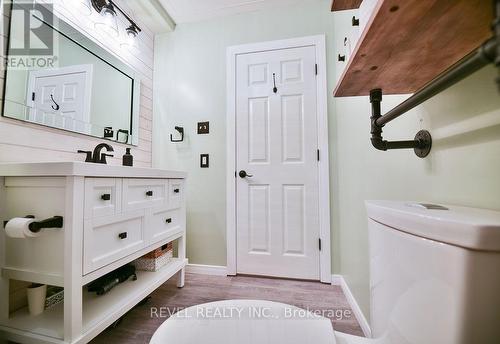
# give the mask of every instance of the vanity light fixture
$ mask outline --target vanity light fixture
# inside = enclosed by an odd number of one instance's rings
[[[101,16],[101,20],[95,23],[96,29],[102,29],[112,36],[118,37],[119,33],[118,29],[117,16],[114,6],[112,2],[107,2],[101,7],[99,12]],[[93,4],[96,2],[93,0]]]
[[[114,6],[112,2],[109,2],[103,6],[100,12],[101,15],[105,17],[116,17],[117,15]]]
[[[129,38],[133,38],[137,37],[138,33],[136,26],[133,24],[126,29],[127,35]]]
[[[129,48],[135,46],[136,40],[134,39],[138,36],[138,31],[135,25],[131,24],[130,26],[125,29],[127,30],[125,30],[127,34],[123,41],[120,45],[123,47]]]
[[[91,0],[92,6],[103,17],[103,21],[95,24],[96,27],[104,25],[104,29],[111,33],[111,34],[118,37],[117,11],[121,13],[129,22],[130,26],[125,30],[129,39],[135,38],[141,30],[139,26],[134,22],[130,16],[126,13],[112,0]]]

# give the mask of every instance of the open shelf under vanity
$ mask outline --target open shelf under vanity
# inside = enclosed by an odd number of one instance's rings
[[[129,280],[118,285],[106,294],[99,296],[89,292],[83,286],[83,295],[82,332],[84,338],[93,337],[111,324],[178,272],[187,265],[187,259],[173,258],[167,265],[155,272],[137,271],[137,281]],[[64,303],[61,302],[38,316],[31,316],[26,307],[12,313],[6,327],[48,337],[62,341],[64,337]]]

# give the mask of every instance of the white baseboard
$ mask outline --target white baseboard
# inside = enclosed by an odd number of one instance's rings
[[[205,265],[201,264],[187,264],[186,268],[186,272],[189,273],[202,274],[206,275],[223,276],[227,276],[227,270],[226,266]]]
[[[336,285],[341,287],[344,294],[351,308],[353,313],[357,320],[366,338],[371,338],[371,329],[369,323],[361,310],[359,306],[342,275],[332,275],[332,285]]]

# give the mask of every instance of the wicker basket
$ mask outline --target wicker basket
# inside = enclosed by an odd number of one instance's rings
[[[165,245],[160,248],[154,250],[145,255],[140,258],[136,259],[133,263],[137,270],[147,271],[151,271],[153,272],[157,271],[166,265],[172,260],[173,256],[173,247],[172,243],[168,243],[170,244]]]
[[[141,258],[149,258],[151,259],[158,258],[167,252],[173,250],[173,243],[171,242],[167,244],[148,253]]]
[[[64,289],[61,287],[49,286],[47,289],[47,293],[45,303],[45,309],[51,308],[52,307],[64,301]]]

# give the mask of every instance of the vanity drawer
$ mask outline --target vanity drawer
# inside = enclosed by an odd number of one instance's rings
[[[84,217],[87,219],[103,216],[107,216],[121,213],[121,206],[122,180],[118,178],[85,178],[85,196]]]
[[[123,179],[123,201],[122,206],[124,211],[128,211],[148,208],[166,206],[168,199],[167,189],[168,185],[168,181],[165,179]]]
[[[131,213],[93,219],[84,220],[84,256],[83,273],[87,274],[139,250],[144,247],[144,236],[145,220],[144,211],[137,211]]]
[[[170,209],[176,209],[181,207],[183,203],[184,195],[184,183],[182,179],[169,179],[168,182],[168,198],[169,202],[168,204]]]
[[[153,210],[151,216],[149,216],[147,226],[145,231],[146,235],[146,244],[149,245],[159,242],[180,231],[183,224],[180,213],[180,210],[175,210],[157,209]]]

